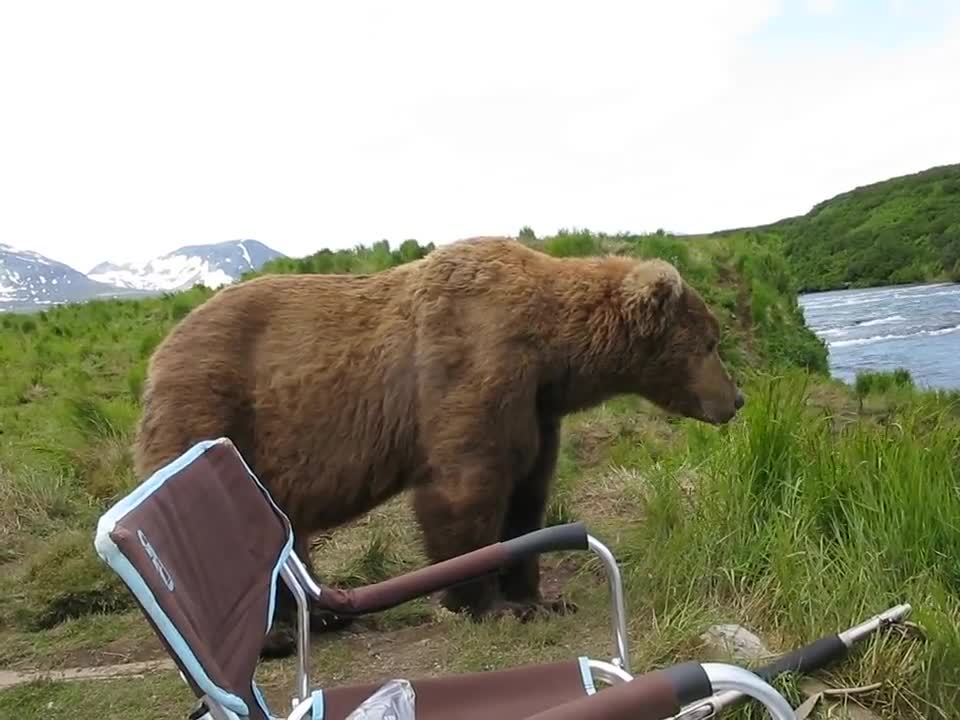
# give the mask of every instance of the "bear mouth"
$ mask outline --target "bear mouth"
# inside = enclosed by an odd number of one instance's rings
[[[673,403],[669,410],[674,413],[708,424],[716,426],[726,425],[736,417],[737,409],[731,404],[729,408],[720,408],[714,403],[694,400],[690,403]]]
[[[727,424],[733,420],[736,416],[737,412],[735,407],[731,406],[729,410],[721,411],[718,412],[717,408],[710,408],[701,406],[700,411],[700,420],[707,423],[718,426]]]
[[[728,409],[720,409],[716,403],[690,398],[675,397],[664,403],[657,403],[667,412],[675,416],[690,418],[710,425],[719,426],[726,425],[736,417],[737,409],[731,404]]]

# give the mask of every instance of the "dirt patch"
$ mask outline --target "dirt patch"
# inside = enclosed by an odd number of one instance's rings
[[[389,675],[434,676],[444,672],[441,664],[431,661],[445,643],[443,622],[434,622],[428,624],[383,632],[362,632],[349,637],[330,638],[330,641],[345,644],[340,650],[348,652],[351,661],[340,666],[337,674],[327,674],[328,678],[337,682],[344,681],[354,684],[377,680]]]
[[[135,637],[115,639],[96,649],[79,649],[65,654],[62,658],[62,664],[68,666],[80,666],[93,668],[154,661],[168,657],[167,652],[153,632],[148,635]]]
[[[172,660],[162,659],[153,661],[99,666],[95,667],[76,667],[59,670],[27,671],[6,671],[0,670],[0,690],[31,682],[43,680],[52,681],[63,681],[108,679],[122,677],[144,677],[148,674],[163,671],[175,671],[176,667]]]
[[[566,595],[571,585],[571,579],[578,573],[583,561],[582,559],[576,561],[572,558],[566,558],[549,564],[544,562],[542,566],[541,579],[541,591],[545,599],[556,599],[562,595]]]

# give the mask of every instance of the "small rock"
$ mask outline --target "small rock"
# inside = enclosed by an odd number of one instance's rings
[[[759,661],[770,657],[772,653],[758,636],[742,626],[735,624],[722,624],[711,626],[699,638],[706,644],[708,652],[715,654],[715,660]]]

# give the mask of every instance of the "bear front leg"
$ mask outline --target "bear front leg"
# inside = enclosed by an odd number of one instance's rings
[[[514,489],[501,536],[501,540],[508,540],[544,527],[545,516],[556,468],[560,442],[560,419],[540,419],[539,427],[540,433],[539,453],[529,472]],[[576,611],[576,605],[561,598],[549,601],[543,601],[540,590],[540,559],[535,555],[505,569],[500,578],[500,590],[507,601],[531,606],[551,612],[562,613]]]
[[[539,450],[530,471],[514,486],[500,538],[503,541],[543,528],[550,487],[555,470],[559,448],[559,421],[544,421],[539,424]],[[538,556],[533,556],[509,567],[501,574],[500,587],[505,598],[510,601],[538,603],[541,599],[539,587],[540,577]]]
[[[496,482],[485,471],[465,472],[461,471],[461,480],[451,482],[448,473],[427,485],[417,487],[414,493],[413,507],[423,534],[424,549],[430,561],[434,563],[458,556],[498,541],[507,499]],[[442,605],[453,612],[465,612],[475,619],[491,614],[497,608],[499,596],[496,574],[460,584],[445,590],[442,595]]]

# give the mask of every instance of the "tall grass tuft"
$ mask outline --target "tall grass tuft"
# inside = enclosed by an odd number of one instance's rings
[[[741,598],[761,599],[750,619],[757,625],[775,626],[779,635],[801,642],[845,627],[901,601],[914,604],[919,619],[937,631],[920,651],[908,644],[893,644],[884,657],[867,655],[848,670],[859,674],[849,682],[890,681],[883,698],[907,718],[918,698],[896,697],[896,687],[921,688],[930,707],[956,707],[960,677],[960,636],[952,625],[960,614],[960,425],[947,404],[919,401],[901,409],[884,425],[840,424],[808,403],[805,374],[761,378],[750,391],[743,418],[723,433],[691,424],[687,461],[697,467],[700,480],[691,512],[669,514],[669,533],[658,519],[634,527],[625,558],[627,575],[637,581],[637,601],[661,608],[689,601],[735,608]],[[676,489],[664,482],[653,486],[650,507],[674,503]],[[897,677],[881,677],[883,665],[900,653],[913,658]]]

